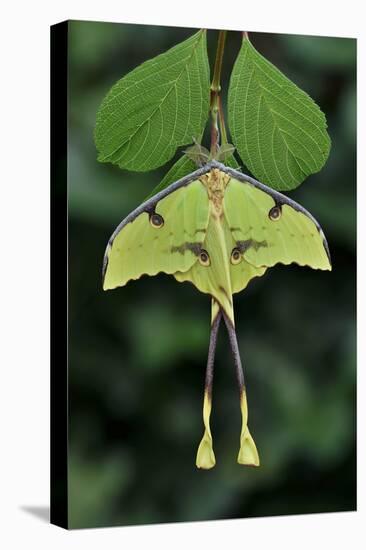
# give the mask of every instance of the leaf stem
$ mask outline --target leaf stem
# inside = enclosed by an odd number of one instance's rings
[[[221,72],[223,57],[227,31],[219,31],[219,34],[217,46],[216,55],[213,78],[211,86],[211,90],[219,92],[221,88],[220,83],[221,76]]]
[[[221,87],[220,83],[223,58],[226,37],[227,31],[219,31],[213,77],[210,89],[211,93],[210,109],[212,122],[211,129],[211,153],[214,157],[219,147],[219,131],[218,120],[220,108],[220,93]],[[223,131],[226,137],[226,130]],[[221,122],[221,115],[220,120]]]
[[[219,96],[218,101],[219,111],[218,116],[219,114],[219,125],[221,133],[221,143],[223,144],[227,144],[228,142],[226,128],[225,124],[224,113],[222,105],[222,100],[221,96]]]

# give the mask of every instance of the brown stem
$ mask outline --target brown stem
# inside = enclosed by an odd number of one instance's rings
[[[217,46],[216,55],[213,78],[211,86],[211,91],[220,91],[220,84],[222,64],[227,31],[219,31],[219,34]]]
[[[219,107],[219,125],[221,133],[221,142],[224,144],[228,143],[226,128],[225,124],[224,113],[222,105],[222,99],[220,95],[218,99]]]
[[[220,84],[222,64],[227,31],[219,31],[213,77],[210,89],[211,91],[211,96],[210,107],[212,123],[211,128],[211,152],[212,156],[215,156],[219,145],[219,128],[218,124],[219,104],[219,96],[221,88]]]

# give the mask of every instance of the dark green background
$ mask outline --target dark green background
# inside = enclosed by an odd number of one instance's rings
[[[69,517],[71,527],[83,527],[354,510],[356,505],[355,472],[355,401],[356,183],[355,116],[356,40],[250,33],[251,39],[257,49],[314,98],[326,114],[333,145],[328,162],[320,173],[312,176],[290,196],[308,208],[323,226],[332,254],[333,272],[322,272],[294,266],[276,266],[235,299],[238,338],[245,369],[249,403],[249,424],[260,454],[261,468],[246,468],[236,464],[241,421],[234,369],[225,332],[220,333],[214,383],[212,426],[217,464],[210,472],[195,469],[195,455],[203,430],[201,411],[210,319],[210,300],[189,284],[180,284],[169,276],[146,277],[114,291],[102,292],[101,269],[105,244],[117,224],[149,194],[167,171],[168,165],[150,173],[128,173],[110,165],[97,163],[93,135],[96,112],[105,94],[114,82],[143,61],[162,52],[194,33],[193,29],[85,22],[69,23],[69,299],[70,406]],[[240,32],[228,33],[223,72],[223,94],[226,101],[228,77],[240,45]],[[212,68],[217,31],[209,31],[209,53]]]

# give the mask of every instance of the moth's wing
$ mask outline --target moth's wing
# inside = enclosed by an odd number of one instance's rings
[[[247,286],[251,279],[262,275],[266,271],[266,267],[256,267],[243,260],[237,265],[231,263],[230,258],[233,248],[235,248],[235,243],[232,236],[225,219],[221,219],[221,223],[214,222],[214,218],[210,217],[206,234],[202,246],[205,251],[209,254],[210,260],[209,265],[202,265],[201,261],[196,262],[189,270],[183,273],[179,272],[173,274],[178,281],[189,281],[195,285],[201,292],[210,294],[221,307],[232,322],[234,323],[234,316],[232,294],[243,289]]]
[[[231,177],[226,189],[224,199],[224,213],[236,247],[240,250],[244,260],[257,268],[271,267],[277,263],[289,264],[296,263],[301,266],[308,266],[316,269],[330,270],[331,266],[328,247],[323,231],[312,215],[295,202],[257,182],[242,180]]]
[[[240,264],[230,267],[231,275],[232,286],[232,290],[233,294],[241,291],[245,289],[248,285],[251,280],[257,277],[261,277],[267,271],[267,267],[263,266],[257,267],[248,262],[244,260]]]
[[[230,253],[227,248],[221,225],[217,224],[210,215],[206,234],[202,246],[204,250],[209,255],[209,261],[203,264],[201,260],[197,262],[187,271],[183,273],[178,271],[174,275],[177,280],[181,282],[186,281],[193,283],[196,288],[202,292],[211,295],[220,305],[232,321],[234,318],[229,263],[229,257]]]
[[[232,293],[238,293],[246,288],[251,280],[257,277],[263,276],[267,269],[267,266],[256,266],[250,263],[243,258],[241,261],[236,264],[229,260],[229,264],[230,274]],[[226,220],[224,225],[227,247],[230,256],[230,254],[237,246],[234,238]]]
[[[111,289],[124,285],[130,280],[139,279],[143,274],[154,275],[160,272],[172,274],[178,271],[183,272],[187,271],[196,261],[207,229],[209,212],[207,191],[199,180],[195,180],[170,192],[169,188],[146,202],[133,212],[119,225],[109,241],[105,254],[103,271],[104,275],[103,286],[104,290]]]

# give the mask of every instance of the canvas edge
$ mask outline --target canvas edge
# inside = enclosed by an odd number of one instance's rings
[[[50,523],[67,529],[69,524],[68,519],[68,217],[67,170],[68,134],[68,21],[50,26],[50,55],[51,65],[50,70],[51,80],[50,84],[51,122],[50,135],[51,139],[50,206],[51,230],[50,238],[51,248],[51,269],[50,322],[51,326],[50,387],[51,400],[50,437]]]

